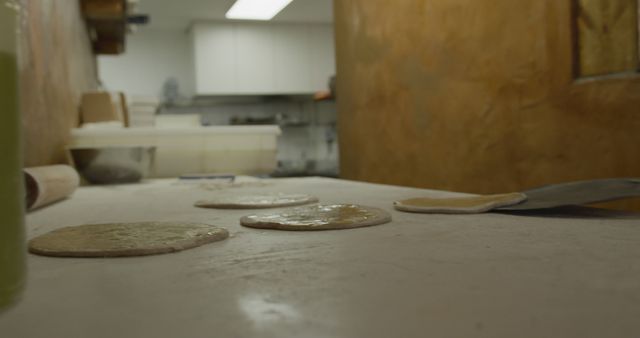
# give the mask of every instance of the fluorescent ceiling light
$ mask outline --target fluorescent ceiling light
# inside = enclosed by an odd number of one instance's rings
[[[262,20],[270,20],[274,17],[290,3],[294,0],[237,0],[226,14],[226,18],[231,19]]]

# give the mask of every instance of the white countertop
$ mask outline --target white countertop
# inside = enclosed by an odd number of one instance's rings
[[[179,184],[172,180],[154,181],[136,185],[82,188],[69,200],[28,215],[29,238],[60,227],[85,223],[174,220],[204,222],[227,228],[232,235],[228,240],[173,254],[131,258],[89,259],[53,258],[30,255],[28,286],[22,303],[0,317],[0,337],[12,338],[134,337],[139,338],[192,337],[637,337],[640,332],[640,216],[596,211],[520,216],[502,214],[462,215],[429,215],[395,212],[392,207],[393,200],[419,196],[443,196],[440,192],[317,178],[266,180],[227,190],[205,190],[197,184]],[[240,227],[238,218],[253,211],[230,211],[199,209],[191,206],[198,199],[230,192],[295,192],[315,194],[325,203],[356,203],[384,208],[392,213],[393,223],[373,227],[338,231],[306,232],[269,231]]]

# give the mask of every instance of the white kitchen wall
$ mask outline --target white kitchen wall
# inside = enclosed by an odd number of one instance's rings
[[[231,95],[311,93],[318,90],[324,90],[329,77],[335,74],[335,66],[333,28],[331,24],[254,23],[202,22],[194,26],[205,32],[195,39],[187,31],[154,29],[143,27],[135,33],[128,36],[125,53],[117,56],[98,56],[99,75],[106,90],[121,91],[131,95],[162,97],[163,85],[170,77],[177,80],[182,96],[188,98],[196,94],[196,79],[200,87],[200,94],[218,94]]]
[[[174,30],[162,30],[142,28],[137,32],[127,37],[126,53],[116,56],[98,56],[99,75],[106,90],[123,91],[129,95],[162,97],[163,85],[168,79],[173,78],[177,80],[181,94],[186,97],[194,96],[195,84],[193,60],[193,48],[188,33]]]

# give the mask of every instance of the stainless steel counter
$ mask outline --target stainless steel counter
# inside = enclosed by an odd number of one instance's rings
[[[232,189],[162,180],[135,185],[81,188],[71,199],[28,215],[29,238],[66,225],[119,221],[197,221],[226,227],[233,236],[227,240],[179,253],[147,257],[107,259],[70,259],[29,256],[29,285],[21,304],[0,317],[0,337],[14,338],[132,337],[141,338],[184,337],[619,337],[638,337],[640,324],[640,216],[578,209],[540,215],[517,216],[504,214],[462,215],[428,215],[393,212],[393,200],[418,196],[445,196],[442,192],[315,178],[250,181]],[[340,231],[306,232],[267,231],[240,227],[237,219],[250,212],[197,209],[192,202],[219,193],[277,192],[315,193],[323,202],[352,202],[389,209],[395,220],[387,225]]]

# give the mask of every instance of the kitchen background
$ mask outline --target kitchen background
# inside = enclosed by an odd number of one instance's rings
[[[118,55],[102,55],[98,57],[98,71],[103,90],[125,92],[131,101],[159,98],[158,118],[174,114],[198,119],[203,126],[228,125],[279,125],[282,133],[278,140],[277,169],[273,176],[323,175],[338,176],[337,115],[335,102],[330,92],[330,79],[335,75],[335,59],[332,0],[296,0],[271,22],[239,21],[224,20],[225,13],[234,1],[212,1],[193,0],[181,1],[179,5],[168,1],[143,1],[136,3],[136,12],[148,14],[152,20],[127,37],[125,53]]]
[[[486,194],[522,191],[548,184],[603,178],[640,177],[640,4],[640,0],[338,0],[331,6],[330,0],[295,0],[269,24],[225,20],[225,11],[242,0],[20,0],[20,34],[12,34],[16,3],[0,8],[0,90],[0,145],[2,149],[0,251],[0,307],[22,297],[11,313],[0,312],[1,337],[172,337],[216,332],[220,336],[346,336],[635,337],[640,329],[639,219],[636,213],[577,207],[532,211],[449,216],[408,214],[393,209],[392,201],[403,198],[449,196],[445,190]],[[228,227],[230,240],[181,253],[126,259],[55,259],[26,255],[25,239],[68,233],[69,226],[129,222],[203,222]],[[276,191],[316,194],[325,203],[355,203],[380,208],[394,223],[355,230],[302,233],[243,229],[238,222],[241,211],[209,211],[192,207],[194,201],[236,194],[256,195]],[[337,142],[340,150],[340,179],[263,180],[243,177],[239,183],[192,181],[192,173],[230,173],[292,175],[337,174]],[[129,182],[141,180],[113,157],[152,168],[150,177],[168,177],[124,186],[80,187],[74,196],[50,206],[37,195],[69,196],[79,184],[76,170],[62,164],[71,162],[90,184]],[[130,253],[155,253],[158,249],[125,245],[140,242],[120,232],[106,240]],[[89,243],[101,240],[88,229],[89,241],[77,241],[65,255],[86,247],[85,254],[98,255]],[[612,202],[606,207],[640,211],[640,198]],[[129,19],[142,24],[145,18],[148,13],[152,22],[127,32]],[[15,122],[20,109],[24,148]],[[26,201],[19,152],[24,154]],[[337,96],[328,84],[335,73]],[[18,66],[19,91],[12,77]],[[127,156],[95,156],[113,151]],[[24,202],[33,211],[23,215]]]
[[[338,154],[335,144],[339,145],[340,178],[387,184],[478,193],[520,191],[547,184],[610,177],[636,177],[640,169],[638,105],[640,101],[638,0],[496,1],[453,2],[446,0],[418,0],[396,1],[370,0],[295,0],[274,18],[269,27],[303,25],[309,28],[283,34],[264,33],[269,40],[280,36],[296,36],[295,41],[314,41],[306,51],[321,45],[311,37],[320,25],[334,32],[329,39],[335,40],[335,58],[296,63],[281,40],[279,52],[257,53],[239,37],[254,37],[256,49],[264,45],[249,25],[216,35],[205,34],[209,25],[246,23],[225,20],[224,14],[234,0],[145,0],[138,2],[138,13],[150,13],[150,23],[133,34],[121,34],[118,42],[96,33],[107,19],[93,16],[82,4],[93,2],[24,0],[25,19],[22,25],[20,77],[25,166],[67,163],[65,149],[72,140],[72,129],[83,126],[79,108],[83,94],[103,88],[162,98],[167,92],[174,102],[159,109],[162,117],[168,109],[184,116],[199,110],[205,123],[229,123],[272,118],[287,124],[280,139],[279,172],[324,171]],[[327,79],[337,73],[337,101],[312,101],[316,90],[327,90]],[[198,51],[192,46],[197,34],[233,48]],[[303,74],[308,87],[286,88],[290,74]],[[221,75],[196,77],[199,66],[218,65]],[[640,199],[607,205],[623,209],[640,210]],[[308,70],[323,64],[336,66],[322,76],[309,75]],[[307,117],[329,127],[293,126]],[[295,66],[296,72],[277,69],[277,63]],[[339,140],[334,141],[332,125],[337,118]],[[262,79],[254,82],[255,88],[245,88],[247,78]],[[108,76],[109,63],[115,66],[117,76]],[[594,27],[588,24],[594,17],[603,24]],[[317,135],[316,141],[300,136],[296,135]],[[116,21],[128,14],[120,10]],[[333,55],[331,43],[325,54]],[[150,87],[137,84],[144,79]],[[237,60],[246,66],[235,68]],[[236,57],[236,47],[244,51]],[[317,48],[309,56],[317,57]]]

